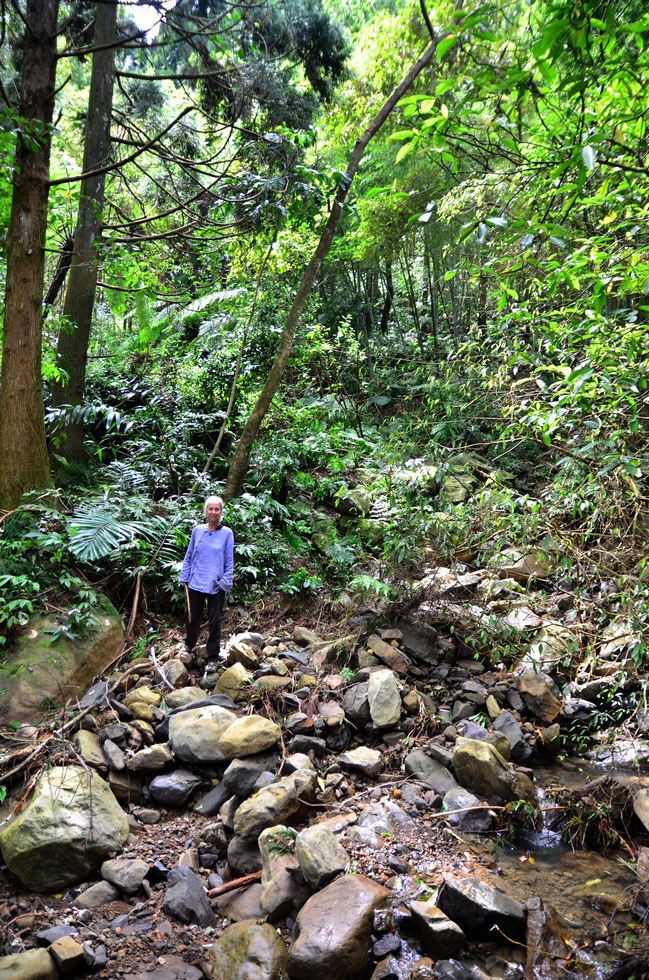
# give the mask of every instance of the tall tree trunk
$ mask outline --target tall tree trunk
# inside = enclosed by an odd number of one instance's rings
[[[385,298],[381,314],[380,329],[382,334],[387,334],[389,325],[389,317],[393,301],[394,291],[392,268],[392,260],[389,256],[386,260],[386,268],[385,275],[386,289]]]
[[[354,145],[345,174],[336,192],[328,219],[316,248],[304,272],[290,309],[281,335],[277,353],[263,389],[255,404],[245,425],[231,461],[227,476],[224,496],[227,500],[239,495],[242,491],[252,445],[279,385],[291,352],[294,334],[300,316],[323,261],[331,246],[341,217],[343,205],[366,148],[412,83],[433,58],[439,41],[449,33],[445,32],[438,36],[434,36],[431,43],[391,94]]]
[[[81,181],[74,247],[63,313],[70,327],[60,331],[57,352],[57,366],[66,372],[68,379],[65,383],[54,383],[52,401],[53,406],[80,405],[83,400],[88,349],[98,274],[98,242],[101,232],[105,184],[105,173]],[[93,171],[107,165],[111,143],[111,119],[115,66],[115,43],[117,35],[117,2],[100,2],[96,4],[94,46],[105,49],[95,51],[93,57],[83,160],[83,173]],[[63,438],[56,451],[70,462],[84,464],[84,434],[83,421],[67,422],[58,429],[56,435]]]
[[[0,508],[8,509],[17,506],[23,493],[49,487],[51,483],[47,454],[41,375],[42,306],[52,117],[54,105],[58,0],[27,0],[19,113],[24,121],[17,143],[7,250],[7,264],[0,394]]]

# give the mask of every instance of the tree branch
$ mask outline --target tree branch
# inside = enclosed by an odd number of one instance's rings
[[[113,164],[77,175],[71,177],[59,178],[49,182],[49,187],[80,181],[119,169],[126,164],[132,161],[145,152],[158,142],[186,115],[193,109],[193,106],[188,106],[159,134],[132,154]]]

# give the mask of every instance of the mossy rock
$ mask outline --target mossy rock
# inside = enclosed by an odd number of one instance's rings
[[[0,669],[0,716],[8,721],[34,722],[52,705],[62,706],[69,698],[82,693],[96,675],[100,674],[121,651],[124,637],[122,618],[110,601],[101,595],[94,609],[96,620],[86,637],[74,639],[61,634],[53,641],[50,634],[58,629],[57,617],[47,614],[37,614],[31,618],[18,639],[14,649]]]

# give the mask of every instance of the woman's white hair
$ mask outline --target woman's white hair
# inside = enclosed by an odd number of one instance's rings
[[[208,497],[205,501],[204,506],[204,515],[207,516],[207,508],[209,504],[220,504],[223,511],[224,503],[221,497],[214,495]]]

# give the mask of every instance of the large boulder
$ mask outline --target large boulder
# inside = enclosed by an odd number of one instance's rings
[[[365,975],[372,928],[374,911],[390,898],[391,892],[374,881],[362,875],[344,875],[311,897],[299,912],[296,922],[293,943],[289,951],[287,967],[289,977],[294,980],[355,980]]]
[[[453,768],[458,781],[461,785],[487,800],[495,795],[505,801],[526,800],[531,803],[537,803],[536,791],[530,779],[525,775],[518,772],[506,762],[493,746],[486,742],[458,737],[453,752]]]
[[[263,829],[286,823],[302,809],[302,801],[313,803],[317,776],[314,771],[298,770],[292,774],[262,789],[240,804],[234,816],[234,833],[245,840],[256,839]]]
[[[523,905],[504,893],[488,886],[476,879],[468,878],[457,878],[446,876],[438,896],[437,905],[442,911],[474,940],[493,940],[498,934],[491,931],[493,926],[499,927],[509,941],[524,943],[526,930],[526,913]]]
[[[183,711],[171,716],[169,723],[169,742],[175,754],[185,762],[207,762],[220,760],[224,757],[217,746],[223,734],[238,719],[234,713],[218,705],[209,705]]]
[[[59,972],[53,959],[46,949],[32,949],[25,952],[0,958],[0,980],[59,980]]]
[[[281,737],[281,729],[277,724],[269,719],[256,715],[249,715],[237,719],[233,724],[226,729],[219,742],[218,747],[223,759],[231,759],[240,758],[261,753],[273,747]]]
[[[43,706],[61,705],[86,687],[120,652],[123,644],[124,632],[121,616],[107,598],[99,596],[95,608],[95,621],[88,624],[88,635],[74,640],[59,630],[56,616],[39,614],[32,617],[16,643],[15,647],[0,668],[0,715],[8,721],[31,722],[41,717]],[[57,639],[51,639],[57,633]]]
[[[84,879],[115,851],[120,851],[127,839],[129,831],[128,821],[107,784],[95,773],[73,766],[52,768],[42,776],[28,805],[0,834],[0,848],[6,864],[21,880],[28,889],[38,892],[57,891]]]
[[[282,940],[273,927],[267,923],[260,924],[254,921],[243,921],[231,925],[224,931],[211,948],[210,953],[213,980],[280,980],[285,975],[286,949]]]

